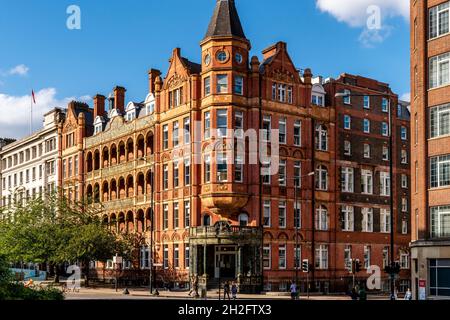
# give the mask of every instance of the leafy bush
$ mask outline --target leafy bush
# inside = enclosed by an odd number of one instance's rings
[[[27,288],[22,284],[13,282],[13,278],[9,266],[4,257],[0,256],[0,301],[3,300],[64,300],[64,295],[60,290],[52,288],[44,288],[40,289],[31,288]]]
[[[64,300],[64,295],[60,290],[52,288],[37,289],[31,288],[27,288],[22,284],[14,283],[10,283],[0,287],[0,300],[58,300],[56,301]]]

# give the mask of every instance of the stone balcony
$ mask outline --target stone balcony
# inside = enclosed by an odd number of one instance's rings
[[[258,245],[261,243],[262,235],[262,229],[258,227],[227,226],[223,227],[215,225],[217,226],[197,227],[190,228],[190,242],[194,244],[203,245],[207,244],[208,245],[214,244],[215,245],[237,245],[235,244],[244,245],[244,244],[251,245]]]

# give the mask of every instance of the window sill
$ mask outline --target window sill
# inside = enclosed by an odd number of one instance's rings
[[[438,40],[442,38],[450,35],[450,32],[446,33],[432,38],[429,38],[427,41],[427,43],[434,42],[432,41]]]
[[[436,87],[430,88],[426,91],[430,92],[444,88],[449,87],[450,87],[450,83],[442,85]]]

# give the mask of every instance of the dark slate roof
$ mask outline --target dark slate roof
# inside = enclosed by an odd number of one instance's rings
[[[192,74],[200,74],[201,72],[201,65],[197,63],[192,62],[185,58],[181,58],[184,64]]]
[[[235,0],[217,0],[215,10],[212,18],[209,25],[205,38],[221,36],[234,36],[246,39],[240,20],[235,4]]]

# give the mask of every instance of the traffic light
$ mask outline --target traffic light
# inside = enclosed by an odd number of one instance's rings
[[[302,259],[302,271],[305,273],[309,273],[309,261],[308,259],[304,259],[303,261]]]
[[[355,273],[359,273],[361,270],[361,264],[359,259],[358,259],[356,260],[355,261]]]

